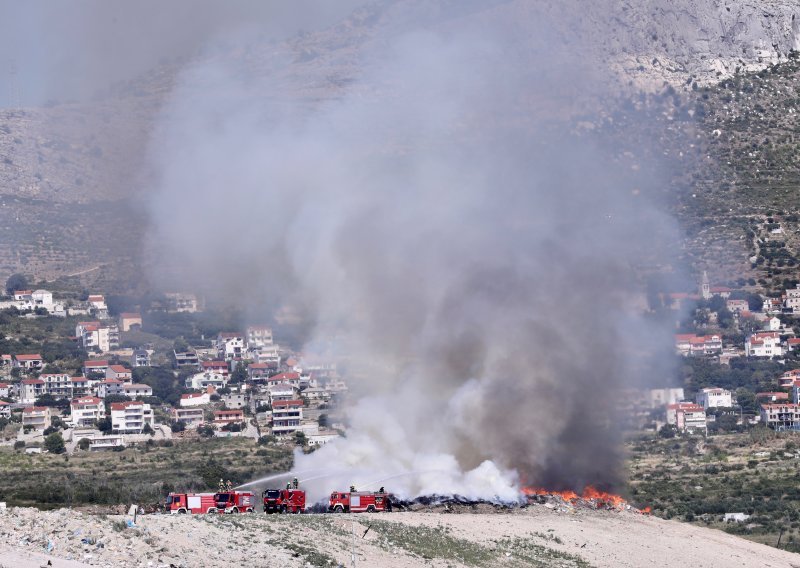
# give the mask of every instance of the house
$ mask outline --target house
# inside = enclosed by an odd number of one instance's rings
[[[168,311],[174,313],[193,313],[200,311],[201,307],[196,295],[188,293],[171,292],[165,294]]]
[[[278,346],[273,344],[274,345],[267,345],[263,347],[258,351],[254,353],[254,357],[257,363],[264,363],[270,365],[270,367],[276,370],[279,368],[281,360]]]
[[[270,404],[272,404],[276,401],[295,400],[297,399],[297,389],[288,383],[278,383],[267,388]]]
[[[691,425],[696,427],[699,416],[696,414],[702,411],[702,417],[703,429],[705,429],[705,411],[703,407],[691,402],[685,401],[667,405],[666,410],[666,419],[668,424],[675,426],[680,430],[686,430],[686,424],[687,412],[689,415]]]
[[[43,357],[39,354],[18,354],[14,356],[13,367],[29,370],[33,370],[40,369],[43,365]]]
[[[149,397],[153,396],[153,390],[149,385],[143,384],[130,383],[128,384],[122,384],[122,390],[124,395],[130,397]]]
[[[779,431],[788,430],[796,430],[800,429],[800,405],[791,403],[769,403],[761,405],[761,422],[767,426]]]
[[[745,353],[746,357],[769,357],[784,356],[784,351],[781,342],[780,333],[776,331],[766,331],[752,334],[747,337],[745,343]]]
[[[243,408],[247,405],[248,399],[247,395],[243,393],[231,393],[221,397],[224,405],[226,409],[239,409]]]
[[[45,382],[39,379],[23,379],[20,384],[20,389],[19,402],[26,404],[33,404],[37,398],[45,394]]]
[[[749,304],[747,300],[739,299],[728,299],[726,302],[726,306],[729,311],[736,314],[749,311]]]
[[[241,358],[245,353],[244,335],[238,333],[224,332],[220,332],[217,337],[216,341],[216,345],[218,353],[218,358],[227,361],[236,358]]]
[[[103,323],[96,321],[80,322],[76,325],[76,337],[81,341],[84,348],[89,352],[102,353],[108,352],[119,347],[119,327],[115,324]]]
[[[188,377],[185,381],[185,387],[190,389],[201,390],[207,389],[208,387],[223,388],[227,383],[227,378],[220,373],[212,372],[201,372]]]
[[[188,393],[182,394],[179,403],[181,408],[201,406],[210,403],[210,396],[208,392],[201,393]]]
[[[120,314],[119,319],[119,329],[123,332],[127,332],[133,329],[141,329],[142,325],[142,317],[140,313],[125,312]]]
[[[247,366],[248,376],[249,380],[254,381],[258,381],[265,378],[269,376],[269,374],[273,369],[266,363],[252,363]]]
[[[762,308],[762,312],[765,314],[778,314],[783,312],[784,300],[783,298],[765,298]]]
[[[0,366],[6,367],[10,367],[13,366],[13,359],[12,355],[8,354],[3,354],[1,355],[0,356]]]
[[[277,384],[284,383],[289,384],[299,389],[301,385],[301,377],[300,373],[294,372],[284,372],[272,376],[267,379],[266,382],[268,386],[273,386]]]
[[[307,437],[307,442],[309,446],[321,446],[340,438],[340,434],[334,432],[332,433],[322,433],[312,434]]]
[[[218,410],[214,412],[214,425],[219,426],[224,426],[228,424],[245,422],[243,410]]]
[[[51,425],[51,411],[49,407],[39,407],[34,406],[24,408],[22,415],[22,425],[23,429],[30,427],[34,430],[39,431],[43,431]]]
[[[202,371],[216,373],[221,375],[227,379],[230,373],[230,365],[227,361],[214,360],[212,361],[204,361],[200,364]]]
[[[125,448],[124,435],[110,436],[106,435],[102,436],[88,438],[89,440],[89,450],[92,451],[96,450],[113,449],[119,447]]]
[[[722,339],[720,335],[714,334],[705,336],[699,336],[695,334],[675,334],[674,338],[677,353],[684,356],[709,355],[722,352]]]
[[[41,374],[39,378],[44,384],[44,393],[55,397],[68,398],[72,398],[72,379],[70,375],[66,373],[57,373],[55,374]]]
[[[800,404],[800,378],[793,382],[791,386],[791,399],[794,404]]]
[[[106,415],[105,406],[102,399],[97,397],[84,397],[73,399],[70,405],[71,411],[70,422],[73,427],[93,427],[97,421],[105,419]]]
[[[791,388],[796,380],[800,380],[800,369],[795,369],[788,371],[784,372],[778,379],[779,385],[782,388]]]
[[[683,400],[684,400],[684,389],[679,387],[675,388],[666,387],[668,388],[654,389],[650,389],[648,395],[650,409],[662,408],[669,404],[674,404]],[[313,397],[308,393],[313,389],[309,388],[304,391],[304,396],[310,399]],[[315,389],[326,393],[325,389],[317,388]]]
[[[713,408],[731,408],[733,405],[731,392],[727,390],[719,388],[705,388],[696,393],[696,403],[701,406],[706,410]]]
[[[121,381],[114,379],[106,379],[97,384],[97,396],[101,398],[105,398],[112,395],[124,395],[123,384]]]
[[[87,300],[89,307],[90,312],[100,319],[104,319],[108,318],[108,309],[103,295],[89,295]]]
[[[32,300],[32,296],[33,290],[18,290],[13,293],[14,300],[17,302],[24,302]]]
[[[246,335],[247,350],[252,352],[259,351],[264,347],[273,345],[273,338],[272,329],[265,326],[251,326],[246,329],[245,335]]]
[[[785,392],[761,392],[756,393],[755,397],[758,401],[765,402],[788,402],[790,397],[789,393]]]
[[[71,392],[70,397],[75,398],[81,397],[89,395],[91,387],[90,381],[85,377],[70,377],[71,388]]]
[[[786,345],[788,351],[793,351],[799,347],[800,347],[800,338],[788,338]]]
[[[705,410],[702,406],[689,404],[679,407],[676,411],[676,426],[679,431],[689,432],[693,433],[698,432],[707,433],[706,415]]]
[[[797,284],[796,289],[786,289],[783,295],[783,307],[791,313],[796,314],[800,313],[800,284]]]
[[[125,402],[118,402],[110,404],[112,428],[112,432],[118,434],[141,434],[145,426],[153,427],[154,422],[152,409],[149,404],[137,401],[127,401]]]
[[[204,410],[201,408],[193,408],[174,408],[172,411],[172,417],[175,422],[182,422],[189,426],[202,424],[205,420],[204,415]]]
[[[8,383],[4,383],[0,382],[0,397],[7,398],[10,396],[11,392],[11,387]]]
[[[140,367],[147,367],[151,366],[151,360],[150,351],[143,349],[134,350],[134,351],[131,357],[131,364],[133,368]]]
[[[272,433],[275,435],[283,435],[293,433],[299,429],[303,418],[303,400],[282,400],[276,401],[272,404]]]
[[[4,401],[0,401],[0,418],[10,419],[11,415],[11,404]]]
[[[105,376],[108,379],[114,379],[124,383],[132,383],[132,370],[120,365],[111,365],[106,369]]]
[[[175,366],[179,368],[184,367],[199,367],[199,360],[196,352],[192,350],[187,351],[183,352],[178,352],[173,350],[173,353],[175,362]]]
[[[108,360],[88,360],[83,362],[83,374],[87,377],[96,377],[100,376],[104,378],[109,366]]]

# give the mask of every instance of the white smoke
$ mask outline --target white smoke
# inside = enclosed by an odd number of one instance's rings
[[[522,21],[509,28],[468,24],[419,29],[409,17],[400,30],[367,44],[345,87],[329,85],[326,99],[316,100],[332,60],[271,66],[278,71],[261,78],[236,59],[205,61],[186,71],[165,110],[151,152],[157,176],[150,257],[161,260],[156,273],[177,272],[179,280],[210,295],[270,309],[289,302],[312,314],[316,323],[309,345],[329,344],[350,362],[347,378],[355,394],[347,438],[295,459],[297,471],[311,471],[307,485],[315,499],[352,484],[369,490],[381,487],[405,497],[437,493],[508,501],[518,498],[520,481],[551,486],[614,485],[620,481],[619,435],[614,403],[621,389],[639,381],[648,355],[648,373],[662,373],[659,348],[669,347],[668,331],[639,316],[636,264],[665,259],[660,236],[673,234],[675,224],[646,197],[660,179],[644,160],[636,169],[623,168],[603,139],[574,136],[565,126],[580,101],[594,100],[598,113],[606,110],[580,50],[568,54],[548,36],[548,21]]]

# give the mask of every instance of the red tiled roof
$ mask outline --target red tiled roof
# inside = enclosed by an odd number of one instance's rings
[[[265,363],[250,363],[252,364],[248,365],[248,369],[267,369],[270,367]]]
[[[201,362],[201,366],[205,368],[228,368],[228,362],[223,361],[212,360],[214,361],[205,361]]]
[[[129,407],[136,406],[143,406],[144,403],[137,401],[125,401],[123,402],[119,402],[111,403],[110,408],[113,410],[123,410]]]
[[[88,297],[88,301],[91,302],[95,302],[104,301],[104,296],[102,295],[89,295]]]
[[[281,401],[276,401],[273,403],[273,407],[280,406],[303,406],[303,401],[301,400],[285,400]]]
[[[88,361],[84,361],[84,367],[98,367],[102,366],[107,367],[108,365],[108,360],[90,360]]]
[[[273,376],[268,379],[270,381],[282,381],[300,379],[300,374],[296,372],[285,372]]]
[[[20,382],[23,384],[44,384],[44,381],[43,381],[39,379],[25,379]]]
[[[117,373],[132,373],[132,371],[121,365],[110,365],[109,369]]]
[[[71,404],[77,406],[82,405],[95,404],[99,404],[103,402],[102,399],[95,397],[83,397],[72,400]]]
[[[140,313],[132,313],[126,312],[120,314],[120,317],[126,319],[137,319],[135,318],[141,319],[141,316],[142,317]]]
[[[39,354],[19,354],[15,356],[18,361],[23,360],[28,361],[42,359],[42,356]]]
[[[23,411],[23,413],[29,414],[35,412],[39,412],[43,411],[48,410],[48,407],[39,407],[33,406],[35,407],[26,407]]]
[[[241,410],[218,410],[213,412],[215,417],[228,416],[234,416],[243,415],[243,411]]]

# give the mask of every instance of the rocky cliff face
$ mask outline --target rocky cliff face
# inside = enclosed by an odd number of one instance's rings
[[[382,86],[358,84],[362,63],[375,48],[410,30],[431,31],[444,37],[473,29],[492,29],[510,39],[510,68],[526,70],[526,61],[537,60],[537,49],[553,53],[553,66],[581,63],[581,72],[593,73],[611,92],[662,91],[667,85],[686,90],[712,83],[744,70],[759,69],[784,59],[791,50],[800,48],[800,5],[794,0],[574,0],[531,2],[527,0],[384,0],[356,10],[350,18],[326,30],[297,36],[279,44],[249,44],[218,49],[203,56],[237,67],[250,76],[270,79],[254,83],[269,86],[270,91],[254,95],[314,105],[357,87],[368,96],[381,96]],[[148,193],[146,154],[150,137],[163,101],[167,99],[183,67],[174,63],[140,77],[95,101],[48,108],[0,111],[0,197],[6,198],[0,209],[0,231],[9,237],[0,239],[0,276],[35,265],[37,275],[52,277],[81,270],[113,258],[135,254],[143,224],[129,221],[137,212],[135,201]],[[127,227],[124,236],[115,231],[113,239],[96,230],[98,219],[92,203],[121,202],[117,220],[107,217],[114,208],[104,207],[102,222]],[[73,210],[65,227],[63,208],[81,204]],[[76,249],[96,250],[89,255],[75,253]],[[71,237],[61,238],[60,228]],[[91,245],[101,238],[102,247]]]

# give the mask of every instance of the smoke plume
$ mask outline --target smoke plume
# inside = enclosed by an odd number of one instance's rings
[[[405,496],[436,493],[512,500],[522,484],[575,489],[590,483],[613,488],[621,481],[619,415],[615,403],[622,390],[659,371],[668,331],[642,317],[637,266],[665,257],[664,243],[674,238],[674,223],[647,197],[662,183],[658,163],[621,164],[608,140],[573,127],[580,111],[583,123],[598,123],[608,110],[602,69],[576,37],[551,37],[564,23],[532,18],[517,22],[475,17],[470,8],[439,2],[434,15],[415,5],[348,59],[349,80],[330,84],[329,97],[313,96],[331,61],[323,55],[304,63],[278,62],[275,67],[298,65],[298,74],[258,76],[236,58],[203,60],[185,71],[165,108],[150,153],[156,171],[151,256],[182,278],[185,286],[242,303],[254,316],[290,302],[312,314],[315,325],[305,351],[325,344],[328,355],[345,358],[352,395],[348,436],[311,454],[296,456],[296,469],[309,479],[313,498],[351,484],[374,489],[381,485]]]

